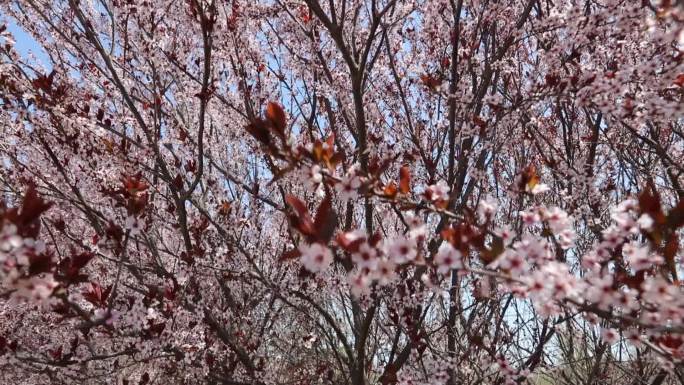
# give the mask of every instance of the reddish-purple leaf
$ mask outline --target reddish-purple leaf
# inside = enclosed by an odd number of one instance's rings
[[[280,104],[273,102],[268,102],[265,113],[266,118],[272,123],[272,126],[275,130],[276,134],[280,137],[284,139],[285,138],[286,120],[286,116],[284,110]]]
[[[301,256],[301,252],[296,248],[293,249],[285,252],[278,258],[278,261],[284,261],[298,258]]]
[[[289,194],[285,196],[285,201],[295,210],[295,214],[290,216],[291,221],[293,226],[299,231],[305,235],[310,236],[314,236],[316,233],[314,226],[314,223],[305,204],[301,200],[294,196]]]
[[[244,127],[256,140],[265,145],[270,145],[271,140],[268,127],[268,123],[261,119],[257,118],[251,123]]]
[[[399,191],[403,194],[408,194],[410,191],[410,179],[411,179],[409,166],[405,165],[400,168],[400,176]]]
[[[314,221],[314,226],[317,232],[317,240],[321,241],[325,243],[329,242],[334,233],[338,223],[337,215],[332,206],[332,202],[329,196],[326,197],[319,206]]]

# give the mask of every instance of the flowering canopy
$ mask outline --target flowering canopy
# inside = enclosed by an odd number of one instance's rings
[[[681,287],[684,204],[684,6],[676,1],[570,0],[290,0],[97,0],[7,0],[0,2],[0,96],[3,136],[0,140],[2,203],[0,207],[0,383],[106,384],[536,384],[548,377],[556,383],[660,384],[684,379],[684,298]],[[28,55],[7,26],[11,22],[35,39],[40,53]]]

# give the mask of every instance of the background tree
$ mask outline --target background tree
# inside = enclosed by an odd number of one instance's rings
[[[505,2],[481,0],[125,1],[4,0],[1,12],[34,38],[49,62],[18,53],[11,32],[1,26],[0,75],[3,132],[0,174],[4,201],[0,238],[0,379],[6,383],[239,384],[497,384],[538,383],[544,377],[564,382],[657,384],[682,382],[684,308],[679,281],[684,207],[683,170],[684,9],[678,1],[528,0]]]

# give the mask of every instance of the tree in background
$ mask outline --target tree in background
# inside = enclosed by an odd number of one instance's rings
[[[684,5],[674,1],[566,0],[252,0],[89,0],[3,0],[2,14],[36,39],[49,63],[19,53],[10,31],[0,26],[0,77],[2,129],[0,178],[4,203],[0,210],[0,378],[3,383],[102,384],[464,384],[616,383],[647,384],[684,383],[684,313],[680,241],[684,224]]]

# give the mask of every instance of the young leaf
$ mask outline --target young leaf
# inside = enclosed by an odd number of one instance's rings
[[[316,231],[314,227],[314,223],[305,204],[301,200],[294,196],[289,194],[285,196],[285,201],[294,209],[295,213],[290,216],[292,226],[294,227],[303,234],[309,236],[316,236]]]
[[[256,140],[265,145],[269,145],[271,140],[270,135],[268,129],[268,124],[263,120],[258,118],[244,128],[250,133]]]
[[[338,222],[336,213],[332,207],[332,202],[329,196],[326,197],[319,206],[314,221],[314,227],[317,232],[317,239],[326,243],[329,242],[333,235]]]
[[[403,194],[408,194],[410,191],[410,170],[408,165],[405,165],[400,168],[400,176],[399,191]]]
[[[268,102],[265,113],[266,118],[270,121],[275,129],[276,134],[280,137],[284,139],[285,137],[286,120],[286,116],[284,111],[282,107],[278,103],[272,102]]]
[[[395,182],[394,181],[390,181],[383,189],[383,193],[386,197],[391,198],[395,198],[398,192],[398,190]]]

